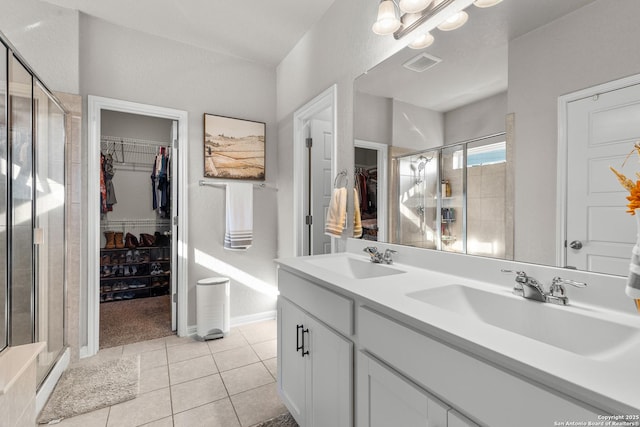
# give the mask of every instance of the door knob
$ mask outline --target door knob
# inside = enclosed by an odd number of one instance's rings
[[[577,240],[574,240],[569,244],[570,248],[578,250],[580,250],[583,246],[582,242]]]

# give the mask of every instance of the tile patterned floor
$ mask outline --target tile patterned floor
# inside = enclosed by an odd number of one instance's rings
[[[57,427],[125,427],[129,426],[180,427],[206,426],[211,427],[248,427],[287,412],[276,391],[276,320],[270,320],[232,328],[229,336],[220,340],[198,342],[191,338],[180,338],[173,336],[101,350],[96,356],[78,362],[84,364],[131,354],[141,354],[140,393],[136,399],[64,420]]]

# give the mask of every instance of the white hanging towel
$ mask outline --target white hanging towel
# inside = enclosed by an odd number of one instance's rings
[[[224,240],[224,248],[228,250],[245,250],[252,246],[253,228],[253,183],[229,183],[226,187],[226,230]]]

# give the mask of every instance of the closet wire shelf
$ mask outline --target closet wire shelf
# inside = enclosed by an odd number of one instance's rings
[[[109,136],[101,136],[101,150],[103,154],[111,154],[113,158],[113,166],[119,168],[142,168],[152,170],[155,158],[161,148],[163,148],[168,152],[170,152],[169,142],[164,142]]]

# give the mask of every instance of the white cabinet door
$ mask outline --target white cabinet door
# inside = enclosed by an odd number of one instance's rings
[[[302,341],[302,325],[304,328],[305,313],[284,298],[278,298],[278,389],[285,404],[293,416],[299,424],[304,425],[306,400],[305,361],[299,349]]]
[[[278,305],[278,388],[284,403],[301,427],[351,427],[353,423],[353,378],[353,343],[320,322],[285,298],[279,297]]]
[[[478,425],[474,423],[456,411],[451,409],[448,414],[448,427],[478,427]]]
[[[424,391],[385,367],[373,359],[359,352],[358,357],[358,427],[387,427],[391,426],[414,427],[447,427],[447,407]]]
[[[305,338],[305,349],[310,353],[304,357],[307,359],[310,383],[310,391],[307,403],[307,427],[348,427],[352,426],[352,386],[353,344],[349,341],[314,319],[307,315],[305,326],[309,331]]]

